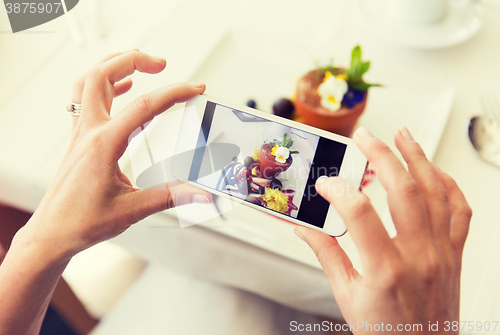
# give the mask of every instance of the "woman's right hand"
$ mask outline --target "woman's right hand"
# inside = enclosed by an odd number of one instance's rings
[[[433,333],[459,333],[459,315],[460,281],[462,254],[468,231],[472,212],[463,194],[453,179],[428,160],[419,145],[405,127],[395,134],[395,143],[407,163],[409,171],[405,169],[398,159],[382,141],[374,137],[365,128],[355,132],[354,141],[378,172],[379,179],[386,190],[391,214],[397,230],[397,236],[391,239],[367,197],[341,178],[320,178],[316,185],[318,192],[334,206],[343,218],[361,257],[363,274],[359,274],[335,238],[302,226],[295,227],[295,231],[304,237],[317,256],[331,285],[333,292],[346,321],[354,326],[351,330],[354,334],[362,334],[385,333],[389,331],[404,330],[408,333],[430,333],[429,325],[438,322],[438,331]]]
[[[183,83],[171,84],[137,98],[111,119],[110,112],[113,98],[128,91],[133,83],[128,77],[137,71],[153,74],[161,72],[167,66],[164,59],[152,57],[136,50],[111,55],[92,68],[76,81],[73,88],[72,103],[81,103],[82,108],[80,116],[73,116],[73,131],[68,150],[56,175],[40,205],[29,222],[22,230],[21,235],[27,236],[30,243],[46,249],[42,252],[48,262],[68,259],[78,252],[99,242],[113,237],[124,231],[132,224],[153,213],[167,209],[176,205],[196,202],[211,203],[211,193],[186,184],[170,189],[166,186],[164,190],[143,190],[134,188],[129,180],[121,171],[117,163],[127,147],[132,132],[176,103],[184,102],[204,92],[206,85],[199,83]]]

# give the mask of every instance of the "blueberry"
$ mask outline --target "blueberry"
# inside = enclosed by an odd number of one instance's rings
[[[277,179],[273,179],[270,184],[270,188],[273,189],[279,189],[277,190],[281,191],[283,186],[281,182]]]
[[[290,100],[285,98],[280,98],[282,99],[277,100],[273,106],[273,112],[275,115],[290,119],[292,117],[294,110],[295,109],[293,104]]]
[[[251,99],[247,101],[246,105],[251,108],[256,108],[257,105],[256,104],[255,100]]]
[[[258,193],[261,194],[261,195],[265,193],[265,188],[263,186],[259,186],[259,188]]]

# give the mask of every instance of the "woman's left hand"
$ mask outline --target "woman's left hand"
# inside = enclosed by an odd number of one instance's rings
[[[74,116],[72,136],[68,151],[49,189],[33,217],[23,229],[23,234],[27,234],[42,247],[49,248],[52,261],[65,261],[80,251],[102,241],[113,237],[121,233],[134,223],[156,212],[170,208],[176,205],[195,202],[210,203],[212,199],[210,193],[187,184],[170,191],[167,185],[165,190],[142,190],[134,188],[126,176],[121,172],[117,162],[126,149],[132,132],[176,103],[184,102],[204,92],[206,85],[197,83],[179,83],[166,86],[137,98],[111,119],[110,112],[113,98],[128,91],[133,84],[128,76],[137,71],[153,74],[161,72],[166,66],[166,60],[152,57],[136,50],[111,55],[96,65],[74,83],[72,103],[82,103],[81,116]]]

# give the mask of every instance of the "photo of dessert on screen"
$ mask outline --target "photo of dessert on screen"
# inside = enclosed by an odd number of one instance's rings
[[[318,143],[319,137],[303,131],[220,105],[216,105],[207,145],[218,143],[231,143],[237,145],[240,149],[240,154],[234,157],[230,163],[216,173],[198,179],[198,183],[252,203],[292,217],[296,217],[305,191],[307,181]]]

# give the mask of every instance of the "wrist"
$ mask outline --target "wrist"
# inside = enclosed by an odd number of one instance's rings
[[[18,264],[24,264],[29,265],[33,270],[37,269],[41,271],[60,268],[64,269],[71,258],[71,256],[66,254],[65,252],[49,241],[45,240],[42,236],[31,229],[29,225],[25,225],[15,234],[10,247],[7,253],[6,260],[15,261]]]

